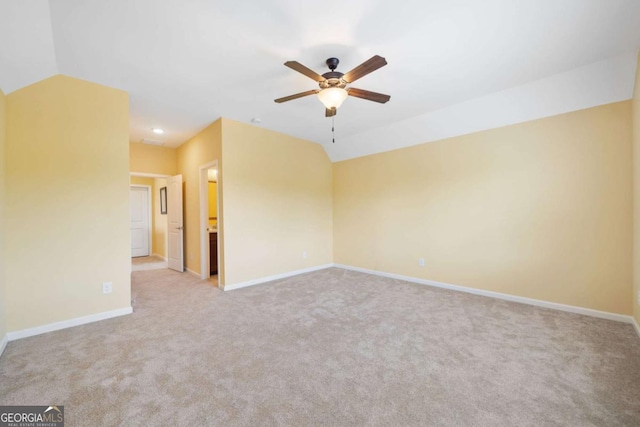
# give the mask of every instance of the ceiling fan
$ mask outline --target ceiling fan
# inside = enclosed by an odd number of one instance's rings
[[[388,64],[384,58],[376,55],[345,74],[335,71],[339,63],[339,58],[330,58],[325,61],[331,71],[321,75],[296,61],[286,61],[284,65],[318,82],[320,89],[315,89],[281,98],[275,99],[275,103],[281,103],[314,94],[317,94],[321,102],[326,106],[325,117],[331,117],[336,115],[337,109],[348,96],[352,96],[380,103],[385,103],[391,99],[389,95],[382,94],[365,90],[350,87],[346,87],[355,81],[380,68]]]

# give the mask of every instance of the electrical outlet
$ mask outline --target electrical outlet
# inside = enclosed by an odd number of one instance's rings
[[[422,258],[420,258],[419,261],[419,265],[422,267],[426,266],[425,265],[425,260]]]
[[[303,251],[302,257],[304,258],[302,259],[307,259],[308,257],[307,251]]]
[[[638,291],[637,296],[637,302],[639,306],[640,304],[640,291]]]
[[[108,294],[112,293],[112,282],[103,282],[102,291],[103,289],[103,294]]]

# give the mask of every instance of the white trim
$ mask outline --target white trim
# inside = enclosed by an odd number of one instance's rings
[[[1,357],[8,343],[8,335],[5,335],[0,343],[0,357]]]
[[[312,272],[329,268],[334,267],[334,263],[326,264],[308,268],[270,276],[234,284],[224,286],[223,291],[229,291],[260,284],[294,276],[306,273]]]
[[[220,208],[221,204],[220,194],[222,183],[222,176],[221,169],[218,164],[218,161],[216,160],[216,209],[216,230],[217,228],[216,237],[217,261],[217,267],[218,287],[224,287],[224,283],[222,280],[224,268],[221,262],[221,255],[222,251],[221,246],[223,243],[222,235],[223,231],[222,216]],[[210,272],[210,265],[209,267],[209,274]]]
[[[631,317],[631,321],[638,336],[640,337],[640,326],[634,317]]]
[[[171,175],[162,174],[150,173],[134,172],[130,172],[130,176],[140,177],[151,178],[167,178],[171,176]]]
[[[200,279],[201,278],[201,274],[193,270],[189,269],[185,267],[185,272],[189,273],[190,274],[195,276]]]
[[[557,303],[506,294],[490,291],[429,280],[372,270],[351,266],[339,264],[334,264],[335,267],[399,280],[457,291],[494,298],[546,308],[594,317],[627,323],[632,323],[634,319],[630,316],[624,315]]]
[[[57,322],[36,327],[8,333],[7,336],[9,341],[13,341],[15,340],[42,334],[63,329],[95,322],[125,315],[131,314],[133,311],[132,307],[125,307],[123,308],[109,311],[90,315],[71,319]]]
[[[218,169],[218,159],[199,166],[199,171],[200,210],[200,243],[201,269],[200,278],[204,280],[210,277],[209,252],[208,248],[210,236],[208,230],[209,218],[208,211],[209,207],[208,188],[208,170],[212,168]]]
[[[136,187],[137,188],[145,188],[147,191],[148,215],[149,219],[148,226],[148,254],[145,256],[151,256],[153,248],[153,215],[152,217],[154,207],[152,201],[152,190],[153,186],[146,185],[142,184],[130,184],[130,188]]]

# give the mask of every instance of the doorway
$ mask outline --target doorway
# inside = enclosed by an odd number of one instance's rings
[[[151,255],[152,239],[151,226],[152,222],[151,215],[151,187],[146,185],[130,185],[130,230],[131,258],[142,257],[146,257]]]
[[[164,269],[168,268],[167,257],[167,215],[162,213],[162,189],[167,187],[167,176],[131,173],[130,180],[131,193],[144,189],[146,196],[145,208],[138,207],[143,203],[142,198],[135,194],[131,196],[130,202],[131,228],[131,270],[136,271]],[[147,218],[148,230],[144,235],[149,244],[145,250],[135,249],[144,246],[138,243],[143,233],[134,230],[140,217]]]
[[[200,166],[200,220],[201,228],[200,232],[201,242],[201,279],[208,279],[213,286],[219,287],[220,258],[219,253],[220,240],[219,236],[220,226],[219,191],[218,160]]]

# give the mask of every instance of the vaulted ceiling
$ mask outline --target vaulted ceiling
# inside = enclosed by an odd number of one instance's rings
[[[0,88],[7,93],[59,73],[125,90],[131,95],[131,140],[155,139],[176,147],[220,116],[246,122],[260,117],[261,126],[322,144],[334,161],[630,98],[640,40],[640,0],[406,0],[400,1],[368,0],[308,2],[297,0],[108,0],[0,0]],[[335,117],[336,143],[331,142],[332,120],[324,117],[324,108],[314,95],[283,104],[274,104],[273,99],[318,87],[313,81],[283,66],[286,60],[296,60],[320,73],[328,71],[324,62],[329,56],[341,59],[339,70],[346,72],[375,54],[385,57],[389,65],[359,80],[356,87],[391,94],[391,101],[383,105],[354,98],[347,99]],[[167,130],[161,137],[150,133],[155,126]]]

